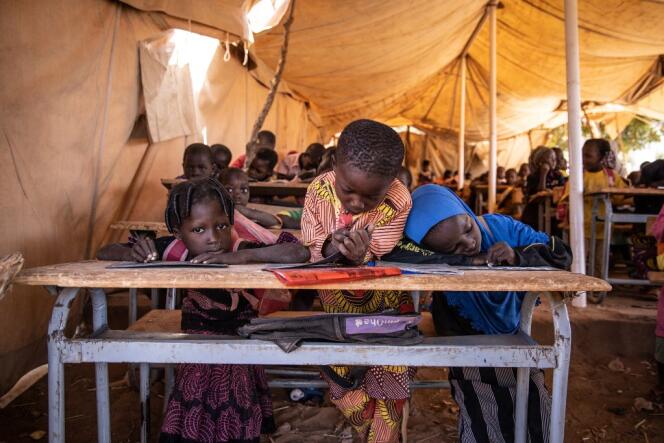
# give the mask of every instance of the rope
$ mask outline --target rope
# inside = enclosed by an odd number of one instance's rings
[[[289,36],[290,32],[290,27],[293,21],[293,14],[295,7],[295,0],[291,0],[291,4],[288,18],[284,24],[284,39],[280,53],[280,57],[275,74],[270,83],[270,89],[265,103],[262,110],[257,119],[253,127],[249,141],[246,147],[246,155],[245,168],[248,168],[255,155],[256,147],[257,135],[261,128],[273,103],[281,78],[285,66],[288,49]]]

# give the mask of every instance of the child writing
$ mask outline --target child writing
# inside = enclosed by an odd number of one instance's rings
[[[210,147],[202,143],[194,143],[187,146],[183,155],[183,175],[178,177],[189,180],[194,179],[211,177],[215,174],[216,169]]]
[[[268,148],[260,148],[257,152],[248,169],[247,173],[250,180],[255,181],[267,181],[274,175],[274,168],[277,163],[278,159],[277,153],[273,150]]]
[[[260,434],[275,431],[270,394],[262,367],[250,365],[230,365],[182,364],[178,366],[173,392],[169,398],[160,436],[160,442],[260,442]],[[173,237],[143,238],[132,247],[116,245],[112,248],[107,247],[97,255],[105,259],[146,261],[161,260],[236,264],[256,262],[299,262],[308,260],[309,253],[302,245],[290,243],[264,247],[237,239],[240,247],[234,247],[231,234],[234,218],[233,201],[217,180],[209,178],[184,182],[177,185],[170,191],[165,217],[166,224]],[[182,304],[182,329],[185,333],[236,335],[236,329],[246,323],[255,315],[250,302],[254,297],[247,291],[240,289],[188,289]]]
[[[310,248],[313,261],[340,252],[348,263],[358,265],[380,257],[391,250],[400,238],[411,204],[410,193],[396,178],[404,156],[404,147],[398,134],[388,126],[371,120],[359,120],[349,124],[340,135],[333,170],[317,177],[308,188],[302,219],[303,242]],[[347,367],[330,367],[324,369],[323,376],[330,386],[330,398],[362,437],[370,442],[398,442],[405,404],[410,397],[409,384],[415,370],[407,367],[390,366],[386,367],[371,367],[362,375]],[[362,291],[320,290],[319,294],[324,310],[331,313],[369,313],[392,309],[405,313],[413,310],[412,301],[407,294],[397,291]]]
[[[446,188],[433,185],[419,187],[413,194],[413,206],[406,225],[404,238],[395,251],[386,256],[385,260],[425,263],[488,264],[519,266],[550,266],[569,268],[572,258],[569,247],[556,237],[551,237],[507,216],[492,214],[479,217],[453,192]],[[459,441],[514,441],[513,411],[516,386],[516,371],[510,368],[449,368],[449,377],[453,396],[459,407]],[[443,335],[513,334],[519,330],[521,306],[525,296],[524,292],[445,292],[434,292],[431,309],[437,333]],[[550,398],[545,386],[543,372],[531,369],[528,415],[529,442],[548,442],[548,420],[550,408]]]

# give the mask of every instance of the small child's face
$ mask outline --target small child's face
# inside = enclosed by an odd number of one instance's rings
[[[353,166],[345,164],[340,164],[335,166],[334,170],[336,175],[335,187],[335,191],[344,209],[353,214],[358,214],[372,210],[378,206],[383,200],[394,178],[371,174],[366,173]]]
[[[505,178],[505,176],[506,172],[504,167],[498,167],[497,170],[497,178],[501,179]]]
[[[231,174],[223,184],[233,199],[235,206],[245,206],[248,204],[250,196],[248,180],[247,176],[244,174]]]
[[[220,171],[227,168],[230,162],[231,158],[227,151],[219,150],[214,155],[214,162],[218,170]]]
[[[187,179],[193,179],[204,178],[212,176],[214,172],[214,167],[208,156],[204,154],[194,154],[186,156],[183,165],[184,174]]]
[[[506,181],[507,185],[512,185],[516,184],[518,176],[517,175],[516,170],[512,169],[509,169],[505,174]]]
[[[190,215],[183,222],[179,229],[175,229],[175,237],[183,241],[189,252],[189,257],[192,258],[204,253],[224,252],[231,250],[231,225],[227,216],[224,212],[218,200],[205,200],[192,205]]]
[[[303,171],[314,169],[316,169],[317,166],[312,159],[312,158],[309,154],[305,152],[300,155],[299,159],[300,169]]]
[[[269,179],[273,174],[273,167],[271,167],[269,160],[255,158],[252,162],[248,171],[248,176],[252,179],[259,181],[265,181]]]
[[[529,165],[524,163],[524,164],[521,165],[519,171],[519,175],[522,177],[528,177],[526,176],[530,175],[530,167]]]
[[[582,150],[582,156],[584,169],[591,172],[596,172],[602,169],[602,157],[598,147],[594,144],[585,144]]]
[[[435,225],[426,235],[422,240],[422,244],[427,248],[435,252],[449,254],[472,256],[476,255],[480,252],[481,244],[481,232],[475,220],[469,214],[460,214],[444,220]]]

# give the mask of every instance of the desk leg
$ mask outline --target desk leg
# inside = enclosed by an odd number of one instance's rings
[[[65,439],[65,389],[64,366],[61,358],[59,343],[65,339],[64,333],[69,313],[71,303],[79,292],[79,288],[66,288],[61,290],[54,305],[51,318],[49,322],[47,339],[48,355],[48,371],[49,443],[64,443]]]
[[[96,382],[97,408],[98,442],[103,443],[111,443],[110,415],[110,403],[108,373],[108,364],[104,362],[95,362]],[[96,288],[90,290],[92,299],[93,315],[93,328],[95,334],[99,334],[108,328],[107,315],[107,302],[105,292],[101,289]]]
[[[136,322],[137,318],[137,288],[129,288],[129,295],[128,324],[131,325]]]
[[[604,201],[605,205],[604,230],[604,235],[602,253],[603,258],[601,279],[608,280],[609,258],[610,248],[612,229],[612,219],[613,215],[611,199],[607,196]]]
[[[530,374],[530,368],[517,368],[517,380],[515,410],[515,443],[526,443],[528,434],[527,429],[527,417]],[[530,336],[533,312],[539,294],[535,292],[530,292],[526,295],[521,310],[520,329],[524,333]]]
[[[545,197],[544,206],[544,225],[546,234],[550,236],[551,234],[552,227],[551,226],[551,197]]]
[[[140,443],[148,443],[150,440],[150,373],[149,364],[145,363],[140,363],[140,391],[141,413],[141,426]]]
[[[420,311],[420,303],[421,295],[420,291],[411,291],[411,296],[413,304],[414,310],[414,311],[419,313]]]
[[[554,346],[558,360],[557,365],[553,372],[552,401],[551,409],[550,438],[550,443],[563,443],[564,437],[567,388],[571,349],[571,326],[569,320],[567,308],[560,294],[552,294],[550,295],[553,314],[554,334]]]
[[[599,198],[593,196],[593,201],[592,208],[590,224],[591,230],[590,236],[589,255],[589,268],[586,272],[587,275],[595,276],[596,244],[596,236],[597,222],[598,212]]]
[[[538,231],[543,232],[544,230],[544,212],[543,203],[539,201],[538,206]]]
[[[174,365],[166,365],[165,369],[164,378],[164,399],[163,410],[165,413],[171,393],[173,388],[174,382]],[[165,308],[167,309],[174,310],[175,309],[176,301],[177,289],[173,288],[167,289]]]
[[[153,288],[149,291],[151,291],[151,309],[157,309],[159,304],[159,291],[157,288]]]

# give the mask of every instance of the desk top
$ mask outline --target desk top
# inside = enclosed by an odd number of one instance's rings
[[[609,187],[607,188],[603,188],[597,191],[586,193],[584,194],[587,196],[614,195],[637,196],[664,196],[664,189],[650,188],[613,188]]]
[[[659,283],[664,285],[664,272],[660,272],[652,271],[648,273],[648,278],[651,282],[655,283]]]
[[[110,228],[116,230],[148,231],[159,232],[168,232],[165,222],[134,221],[121,220],[111,224]]]
[[[486,184],[477,184],[475,185],[471,185],[471,188],[482,191],[488,191],[490,185]],[[496,186],[496,190],[499,191],[503,191],[511,187],[515,187],[512,185],[500,184]]]
[[[174,268],[162,269],[106,269],[113,262],[97,261],[82,261],[25,269],[17,275],[14,282],[19,284],[67,287],[130,288],[274,288],[283,289],[287,288],[272,273],[262,270],[266,264],[240,265],[214,269]],[[316,285],[291,286],[287,289],[308,288],[319,289],[374,289],[409,290],[502,291],[509,290],[532,291],[607,291],[612,288],[608,283],[596,278],[564,271],[532,271],[466,270],[463,275],[407,275],[367,280]]]
[[[161,181],[162,185],[168,190],[169,190],[176,184],[183,181],[187,181],[185,179],[169,178],[162,178]]]

